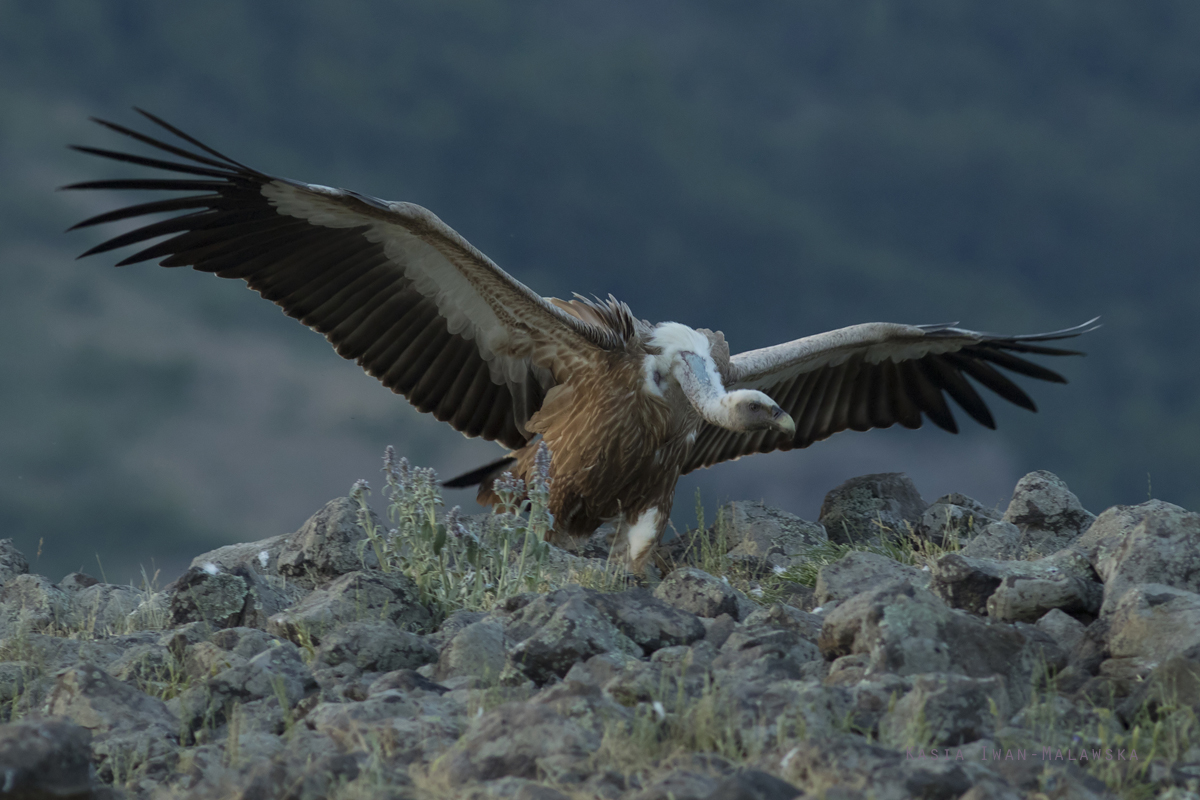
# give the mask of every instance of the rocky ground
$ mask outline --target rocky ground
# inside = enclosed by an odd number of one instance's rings
[[[663,549],[660,576],[634,582],[605,563],[602,535],[577,555],[554,550],[531,577],[519,552],[484,552],[492,561],[507,558],[523,591],[505,593],[441,555],[445,537],[475,541],[486,520],[449,520],[434,551],[462,586],[476,579],[486,603],[449,602],[439,575],[414,572],[369,543],[355,501],[332,500],[297,533],[199,555],[187,573],[161,591],[109,585],[78,572],[54,582],[31,573],[8,539],[0,543],[0,771],[0,797],[41,798],[590,798],[782,800],[793,798],[1200,798],[1200,516],[1159,500],[1090,514],[1057,477],[1040,471],[1022,478],[1006,511],[988,509],[959,494],[927,504],[901,475],[864,476],[831,491],[817,523],[754,504],[733,503],[715,525],[683,534]]]

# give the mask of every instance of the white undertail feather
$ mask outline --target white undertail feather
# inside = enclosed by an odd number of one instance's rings
[[[658,533],[658,509],[652,507],[641,514],[637,519],[627,530],[627,537],[629,549],[629,559],[631,563],[636,561],[641,554],[653,543]]]

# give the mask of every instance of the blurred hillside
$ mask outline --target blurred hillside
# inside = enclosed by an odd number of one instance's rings
[[[1193,367],[1200,285],[1200,7],[1185,0],[1019,2],[585,3],[232,1],[197,4],[11,0],[0,4],[0,372],[0,532],[32,557],[43,540],[37,571],[54,576],[79,567],[125,581],[153,560],[170,580],[183,557],[214,545],[288,532],[359,477],[374,478],[386,443],[447,475],[496,456],[496,446],[468,440],[413,411],[268,303],[230,281],[147,265],[114,271],[111,254],[74,262],[103,232],[62,233],[80,218],[134,198],[52,192],[53,186],[122,172],[63,146],[125,144],[86,120],[88,114],[140,126],[129,106],[145,107],[232,156],[266,171],[426,205],[514,275],[545,295],[614,292],[643,317],[720,328],[739,351],[861,321],[942,322],[1009,333],[1056,329],[1102,314],[1105,328],[1079,342],[1090,356],[1058,364],[1072,384],[1031,386],[1041,414],[994,406],[1000,430],[845,433],[806,452],[750,458],[681,483],[675,518],[685,525],[697,484],[710,505],[729,497],[760,497],[813,519],[824,491],[856,473],[906,470],[929,499],[952,489],[1001,503],[1021,473],[1042,467],[1062,475],[1090,509],[1155,497],[1200,508],[1200,374]]]

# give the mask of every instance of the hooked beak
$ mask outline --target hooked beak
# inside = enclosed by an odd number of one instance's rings
[[[774,426],[781,432],[793,437],[796,431],[796,427],[794,422],[790,415],[782,411],[782,409],[777,407],[774,422]]]

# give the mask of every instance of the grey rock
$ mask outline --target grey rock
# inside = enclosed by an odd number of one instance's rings
[[[1200,515],[1159,500],[1154,500],[1135,506],[1116,506],[1105,511],[1077,544],[1089,557],[1105,588],[1101,614],[1110,614],[1127,591],[1136,585],[1153,582],[1192,592],[1200,592]]]
[[[747,617],[743,623],[748,627],[759,625],[768,625],[783,628],[797,632],[803,637],[814,643],[818,640],[823,620],[820,616],[783,604],[775,604],[771,606],[758,609]]]
[[[69,593],[79,591],[88,587],[102,583],[100,580],[88,574],[81,572],[70,573],[57,583],[59,588]]]
[[[345,662],[353,663],[359,671],[388,672],[400,669],[412,669],[437,660],[437,650],[420,635],[402,630],[390,621],[366,621],[349,623],[324,636],[317,652],[317,659],[321,662],[332,666]]]
[[[166,704],[182,721],[184,730],[195,739],[203,740],[206,736],[200,734],[213,731],[226,722],[228,711],[236,705],[248,708],[257,701],[266,701],[259,706],[272,712],[270,727],[276,727],[290,716],[301,702],[316,693],[318,685],[309,669],[303,662],[296,647],[290,643],[284,642],[241,663],[239,655],[227,654],[234,665],[190,688]]]
[[[310,594],[295,607],[270,617],[267,631],[297,643],[308,641],[319,644],[323,635],[338,625],[358,621],[386,619],[406,629],[417,631],[426,629],[432,620],[432,615],[420,601],[416,585],[405,574],[373,572],[350,572]]]
[[[169,586],[171,622],[176,626],[190,622],[203,622],[214,627],[228,627],[242,624],[249,600],[249,587],[244,574],[193,566],[182,576]]]
[[[826,617],[819,643],[825,658],[831,660],[843,655],[862,654],[869,657],[868,675],[883,672],[906,675],[934,672],[950,672],[977,678],[1001,674],[1014,707],[1023,704],[1028,694],[1035,656],[1027,646],[1026,638],[1010,626],[990,623],[962,611],[948,608],[927,590],[907,586],[892,586],[856,596],[840,605]]]
[[[209,641],[201,641],[185,647],[180,662],[180,671],[191,681],[204,681],[231,668],[243,666],[250,658],[235,654]]]
[[[15,547],[12,538],[0,539],[0,587],[15,576],[28,573],[29,565],[22,553]]]
[[[849,720],[850,729],[863,735],[878,740],[880,736],[880,722],[893,708],[898,699],[909,693],[912,688],[912,682],[910,678],[882,673],[867,678],[864,676],[855,681],[843,684],[851,696],[853,707]],[[838,660],[861,658],[860,656],[848,656]],[[865,669],[866,660],[862,659],[861,663]],[[838,685],[836,681],[830,685]]]
[[[1020,529],[1011,522],[997,521],[986,523],[958,552],[965,557],[1005,560],[1018,559],[1022,557],[1022,535]]]
[[[281,574],[304,586],[315,587],[351,572],[376,569],[379,565],[372,547],[363,545],[366,534],[358,523],[358,505],[346,496],[330,501],[282,544],[278,555],[277,568]],[[387,531],[382,521],[371,511],[371,518],[381,534]]]
[[[1200,594],[1161,584],[1147,583],[1129,589],[1114,606],[1110,619],[1109,648],[1113,658],[1137,657],[1160,662],[1200,645]]]
[[[528,703],[549,707],[564,718],[576,722],[584,728],[602,737],[610,726],[629,723],[632,718],[631,712],[608,692],[590,684],[562,681],[542,688]],[[635,663],[646,666],[645,662],[631,662],[630,666]]]
[[[764,505],[760,502],[733,501],[718,509],[718,516],[728,527],[732,545],[727,554],[733,558],[744,557],[760,559],[770,564],[786,568],[802,559],[807,549],[826,543],[829,537],[820,523],[806,521],[790,513]]]
[[[821,606],[843,601],[855,595],[887,585],[902,584],[923,584],[925,575],[915,567],[901,564],[890,558],[875,553],[858,551],[849,553],[834,563],[825,565],[820,569],[815,589],[814,600]]]
[[[442,650],[438,657],[438,664],[434,676],[438,680],[467,675],[474,676],[489,685],[498,681],[508,662],[506,641],[503,626],[496,620],[482,619],[461,629]]]
[[[1036,621],[1036,627],[1050,636],[1070,655],[1077,649],[1085,634],[1086,626],[1060,609],[1055,608],[1049,611]]]
[[[1044,554],[1054,553],[1065,547],[1089,528],[1096,517],[1083,508],[1078,499],[1060,478],[1047,471],[1034,471],[1021,478],[1014,490],[1013,496],[1003,517],[1004,521],[1014,524],[1022,531],[1024,545],[1032,551]]]
[[[484,781],[509,776],[533,779],[549,774],[569,777],[575,768],[586,773],[589,757],[600,746],[600,736],[542,704],[507,703],[473,721],[469,729],[432,768],[433,776],[453,786],[460,786],[470,781]]]
[[[97,582],[97,583],[68,592],[71,602],[70,627],[92,636],[103,635],[109,633],[126,633],[133,625],[130,618],[138,609],[147,597],[147,593],[130,587]]]
[[[795,630],[767,625],[745,625],[732,632],[721,648],[721,654],[713,661],[712,669],[736,673],[738,680],[800,680],[802,676],[802,667],[805,663],[821,659],[821,652],[817,645]]]
[[[803,786],[828,786],[838,788],[845,782],[845,776],[853,774],[856,793],[840,796],[881,800],[899,800],[916,797],[945,799],[957,798],[969,789],[976,778],[988,774],[976,764],[966,764],[962,761],[943,760],[940,753],[931,757],[926,751],[915,748],[902,752],[868,743],[858,737],[843,734],[798,743],[784,754],[781,760],[780,776]]]
[[[962,609],[981,616],[986,614],[988,600],[1001,585],[1010,562],[987,558],[966,556],[961,553],[947,553],[939,558],[932,567],[929,590],[952,607]]]
[[[694,567],[684,567],[672,571],[654,590],[654,596],[671,606],[701,617],[715,618],[722,614],[728,614],[735,619],[740,619],[741,610],[736,594],[727,583]]]
[[[241,567],[253,569],[264,575],[278,575],[278,561],[280,553],[290,538],[297,534],[283,534],[253,542],[228,545],[195,556],[190,564],[190,568],[209,569],[214,566],[223,571],[231,571]]]
[[[179,722],[162,701],[151,697],[115,678],[96,666],[83,664],[60,674],[46,701],[45,713],[63,717],[93,733],[93,750],[100,776],[111,783],[114,774],[142,773],[147,777],[163,777],[173,768],[178,740]]]
[[[1003,680],[997,677],[969,677],[962,675],[938,673],[912,676],[912,688],[879,723],[880,739],[883,743],[901,747],[913,738],[927,738],[941,746],[956,746],[979,740],[991,734],[999,721],[1008,719],[1011,713],[1011,704]]]
[[[5,776],[1,792],[4,797],[25,800],[54,800],[58,798],[88,798],[92,796],[91,763],[91,734],[87,729],[64,720],[40,719],[0,725],[0,775]]]
[[[171,672],[175,665],[173,656],[168,649],[154,642],[148,642],[141,644],[132,644],[116,659],[105,666],[105,670],[117,679],[143,688],[150,687],[165,687]]]
[[[946,546],[951,540],[964,544],[973,538],[986,526],[1001,519],[1003,512],[988,508],[968,496],[957,493],[951,493],[938,499],[925,510],[915,531],[918,536],[938,546]]]
[[[536,683],[540,685],[563,675],[577,662],[598,654],[615,650],[640,656],[642,652],[640,647],[626,636],[601,613],[578,595],[568,599],[555,609],[551,617],[532,634],[509,649],[509,657],[515,666]]]
[[[820,740],[836,736],[855,707],[850,692],[843,687],[822,685],[814,681],[790,680],[760,680],[746,681],[736,680],[722,682],[722,687],[733,702],[733,720],[744,741],[758,747],[768,746],[782,732],[787,737],[807,736],[814,740]]]
[[[279,645],[279,640],[262,630],[248,627],[232,627],[213,632],[210,638],[212,643],[218,647],[242,658],[249,659],[270,648]]]
[[[706,800],[714,795],[719,779],[706,769],[675,768],[652,780],[648,786],[632,795],[630,800]]]
[[[1155,722],[1177,708],[1188,708],[1200,712],[1200,660],[1179,656],[1172,656],[1156,666],[1147,678],[1137,684],[1128,698],[1120,704],[1117,710],[1123,722],[1130,728],[1139,723],[1138,715],[1144,712]]]
[[[10,578],[0,590],[0,604],[10,617],[29,630],[38,631],[51,630],[69,625],[71,621],[71,604],[69,595],[40,575],[19,574]]]
[[[803,794],[800,790],[788,782],[760,770],[744,769],[718,783],[705,800],[795,800]]]
[[[460,737],[465,727],[466,708],[452,696],[443,692],[393,689],[374,693],[361,702],[319,703],[305,718],[306,726],[329,737],[343,750],[351,752],[362,747],[362,742],[370,740],[387,742],[390,753],[388,761],[394,765],[430,762],[446,750]]]
[[[998,620],[1035,621],[1051,609],[1058,608],[1065,612],[1093,615],[1099,611],[1103,590],[1086,556],[1072,549],[1067,549],[1036,561],[1008,562],[1005,567],[1003,580],[987,601],[987,615]]]
[[[880,473],[850,479],[829,492],[824,499],[819,518],[831,541],[842,543],[875,543],[900,540],[919,525],[928,505],[921,497],[912,481],[902,473]]]
[[[652,594],[646,589],[636,588],[622,592],[607,594],[595,592],[587,594],[588,602],[602,612],[623,633],[649,654],[661,648],[689,644],[704,637],[705,629],[698,617],[692,613],[675,607]]]
[[[416,670],[402,669],[381,675],[372,682],[368,690],[368,695],[378,694],[387,691],[399,691],[403,693],[422,692],[429,692],[439,695],[444,694],[449,690],[444,686],[421,676]]]

